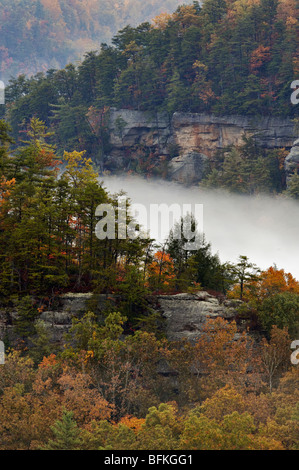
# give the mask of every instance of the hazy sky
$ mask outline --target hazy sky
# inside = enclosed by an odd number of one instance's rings
[[[235,262],[240,254],[248,256],[251,262],[255,263],[262,269],[266,269],[274,264],[279,268],[292,273],[299,281],[299,207],[298,203],[280,198],[272,198],[264,196],[250,197],[233,195],[219,191],[201,191],[196,188],[187,188],[177,184],[163,181],[148,181],[142,178],[109,176],[104,178],[104,185],[110,192],[114,193],[125,190],[132,202],[145,205],[166,203],[170,205],[175,203],[182,204],[203,204],[203,230],[207,241],[212,243],[212,253],[218,253],[222,262],[228,261]],[[141,217],[140,223],[144,222]]]

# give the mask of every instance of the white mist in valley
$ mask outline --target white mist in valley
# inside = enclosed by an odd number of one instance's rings
[[[299,203],[280,197],[254,196],[254,197],[234,195],[220,191],[203,190],[196,187],[185,187],[176,183],[157,180],[147,180],[141,177],[127,176],[106,176],[102,178],[104,185],[110,193],[114,194],[124,190],[133,204],[143,204],[148,210],[150,204],[189,204],[193,207],[197,204],[203,204],[203,230],[206,241],[211,243],[212,252],[218,254],[221,261],[237,262],[239,255],[245,255],[262,269],[266,269],[274,264],[279,268],[291,273],[299,280]],[[169,228],[167,223],[161,231],[160,243],[169,234],[164,231]],[[157,227],[152,227],[153,233],[157,234]],[[143,224],[142,217],[137,221]]]

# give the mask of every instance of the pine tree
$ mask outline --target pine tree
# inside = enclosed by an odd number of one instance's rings
[[[250,262],[247,256],[241,254],[238,261],[235,265],[231,265],[229,268],[232,274],[235,278],[239,285],[240,289],[240,300],[243,300],[243,295],[245,283],[249,281],[257,279],[257,275],[260,270],[255,264]]]
[[[54,439],[49,441],[41,450],[78,450],[80,443],[80,431],[77,426],[77,424],[73,417],[73,412],[63,409],[62,420],[57,420],[51,428],[54,435]]]

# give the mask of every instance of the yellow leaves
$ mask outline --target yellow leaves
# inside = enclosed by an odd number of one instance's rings
[[[88,363],[89,360],[93,358],[94,358],[94,351],[90,350],[86,352],[84,362],[87,363]]]
[[[286,21],[286,25],[288,26],[292,26],[297,24],[298,22],[298,20],[297,19],[292,17],[288,17]]]
[[[193,69],[206,72],[208,71],[208,67],[205,64],[198,60],[196,60],[193,64]]]
[[[82,151],[80,152],[76,151],[70,152],[65,151],[63,159],[67,162],[65,175],[71,180],[75,187],[88,182],[97,182],[97,174],[93,168],[93,166],[91,158],[84,158],[86,151]]]
[[[253,416],[246,411],[237,410],[232,405],[220,418],[214,419],[206,414],[204,410],[199,414],[191,412],[189,416],[184,422],[184,429],[181,438],[181,448],[199,450],[257,450],[284,449],[283,445],[279,440],[267,432],[264,432],[263,428],[259,429],[254,422]]]
[[[215,380],[211,395],[198,406],[187,412],[190,402],[179,409],[175,402],[161,403],[158,395],[146,396],[146,390],[150,391],[150,382],[144,382],[144,386],[137,394],[132,381],[125,391],[116,367],[116,360],[128,361],[127,353],[120,359],[121,354],[107,351],[106,371],[115,371],[103,378],[98,373],[98,365],[91,374],[84,372],[84,365],[74,368],[68,366],[51,369],[59,363],[59,359],[54,355],[44,358],[37,370],[30,366],[32,375],[28,381],[28,374],[21,376],[25,368],[24,358],[17,353],[9,357],[9,361],[5,367],[10,367],[9,378],[5,378],[4,369],[0,368],[0,383],[1,387],[0,402],[0,425],[1,441],[0,448],[13,449],[37,448],[50,438],[51,428],[62,408],[72,411],[81,433],[88,439],[83,444],[97,449],[101,446],[114,449],[158,449],[249,450],[272,450],[298,447],[298,389],[299,369],[293,369],[282,378],[280,385],[272,396],[248,392],[247,386],[237,387],[228,384],[220,387]],[[146,343],[144,333],[140,338],[138,344],[132,342],[132,349],[137,356],[145,355],[142,359],[157,364],[146,352],[153,350],[153,342]],[[205,346],[210,344],[212,349],[220,336],[217,327],[227,325],[223,320],[216,323],[211,321],[208,329],[210,336]],[[137,401],[145,401],[144,412],[134,415],[130,414],[131,408],[126,406],[120,409],[119,404],[132,389],[132,395],[128,399],[136,413]],[[110,386],[111,397],[117,393],[116,410],[103,398]],[[82,351],[82,357],[93,357],[93,350]],[[127,364],[123,371],[126,377],[128,371],[134,370],[131,364]],[[228,324],[228,340],[235,331],[235,325],[230,329]],[[177,351],[178,356],[182,357],[183,351],[181,346]],[[236,353],[236,357],[241,363],[244,358]],[[146,375],[146,369],[140,369],[140,375]],[[233,373],[231,367],[236,364],[231,361],[229,373]],[[202,389],[198,389],[201,400],[203,399]],[[248,380],[249,376],[248,371],[242,375]],[[227,351],[230,343],[221,349]],[[113,416],[112,411],[118,412]],[[217,350],[216,357],[220,356]],[[203,380],[207,380],[207,374]]]
[[[196,12],[195,6],[191,5],[183,5],[179,7],[179,8],[173,15],[174,21],[175,21],[179,22],[182,29],[186,28],[192,25],[199,25],[199,18]]]
[[[281,0],[278,2],[277,15],[278,19],[285,21],[288,29],[292,29],[298,22],[298,15],[297,11],[296,0]]]
[[[152,27],[156,29],[160,29],[160,30],[164,31],[168,25],[169,22],[172,18],[173,20],[173,15],[166,13],[163,12],[152,19]]]
[[[260,4],[260,0],[238,0],[233,3],[233,4],[230,11],[231,15],[236,16],[242,16],[248,12],[253,6],[258,5]]]
[[[66,168],[70,170],[79,168],[77,167],[84,162],[84,158],[83,157],[86,152],[85,150],[80,152],[76,151],[68,152],[69,151],[64,151],[64,155],[63,157],[66,162],[67,162],[67,166]],[[86,158],[85,161],[87,161]],[[90,159],[87,160],[90,161]]]
[[[243,396],[233,387],[226,385],[226,386],[217,391],[211,398],[207,398],[204,403],[200,408],[201,412],[211,419],[221,420],[226,414],[229,414],[236,410],[237,410],[241,413],[245,411],[245,401]]]

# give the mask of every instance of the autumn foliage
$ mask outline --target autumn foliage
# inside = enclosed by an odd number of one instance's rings
[[[2,450],[31,450],[43,448],[79,449],[86,450],[108,449],[215,450],[278,450],[298,448],[298,368],[292,367],[285,353],[285,332],[275,329],[271,341],[262,344],[262,355],[248,340],[245,334],[236,339],[236,325],[222,319],[208,321],[201,337],[195,345],[186,344],[171,344],[166,341],[159,341],[151,335],[140,333],[122,340],[94,325],[94,332],[88,346],[92,352],[86,362],[84,350],[71,348],[66,343],[64,353],[45,357],[36,368],[31,359],[18,351],[8,353],[5,365],[0,367],[0,425]],[[165,359],[175,374],[179,395],[173,394],[172,378],[157,375],[157,363]],[[73,343],[79,340],[80,331],[73,330]],[[270,389],[267,384],[270,371],[274,371]],[[104,396],[109,396],[112,403],[106,400]]]

